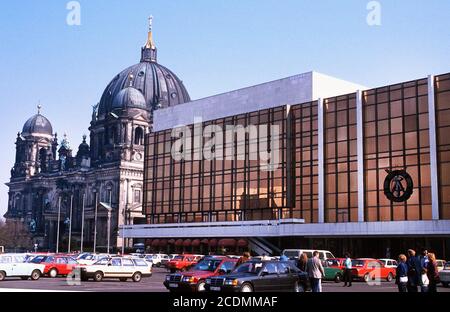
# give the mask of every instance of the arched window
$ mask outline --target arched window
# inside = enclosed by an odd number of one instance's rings
[[[144,130],[141,127],[137,127],[135,130],[134,137],[134,144],[137,145],[143,145],[144,134]]]

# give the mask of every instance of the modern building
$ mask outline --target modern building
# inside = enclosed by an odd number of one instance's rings
[[[339,255],[348,250],[355,256],[393,257],[409,248],[426,248],[437,251],[437,256],[450,258],[450,73],[371,89],[312,72],[158,110],[154,115],[153,131],[146,136],[143,209],[148,224],[124,226],[122,236],[141,239],[155,250],[200,251],[222,248],[234,253],[244,246],[256,253],[275,254],[285,248],[317,248],[330,250]]]
[[[180,79],[167,68],[157,63],[157,50],[152,37],[151,26],[146,44],[142,49],[140,62],[124,70],[114,77],[104,91],[100,101],[94,108],[89,129],[90,135],[90,145],[85,136],[75,156],[72,151],[66,135],[60,142],[50,122],[41,112],[40,105],[38,112],[27,121],[16,137],[16,157],[10,180],[8,209],[5,217],[7,221],[20,221],[27,225],[40,250],[55,250],[59,240],[59,251],[67,250],[70,235],[73,250],[80,250],[82,231],[84,248],[105,250],[108,242],[108,224],[110,236],[110,246],[123,246],[122,238],[118,236],[118,225],[123,224],[134,224],[145,223],[145,217],[142,212],[144,145],[144,136],[151,131],[153,110],[169,107],[190,101],[190,97]],[[126,245],[132,245],[132,241],[126,241]],[[111,218],[107,217],[111,208]]]

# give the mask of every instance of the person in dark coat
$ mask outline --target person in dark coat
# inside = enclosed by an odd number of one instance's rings
[[[439,280],[439,273],[436,258],[434,253],[428,253],[427,274],[427,276],[429,280],[428,292],[437,292],[437,285],[440,281]]]
[[[418,292],[418,286],[421,286],[421,279],[422,269],[423,269],[421,265],[420,260],[416,255],[415,251],[409,248],[408,253],[408,258],[407,262],[408,270],[408,281],[407,288],[408,292]]]
[[[405,255],[401,254],[398,259],[399,263],[396,269],[396,283],[398,286],[399,292],[407,292],[408,276],[408,267],[406,263],[407,259]]]

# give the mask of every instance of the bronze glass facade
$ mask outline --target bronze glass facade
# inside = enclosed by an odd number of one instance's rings
[[[438,76],[435,78],[436,90],[435,98],[436,100],[436,112],[437,134],[437,147],[438,169],[439,182],[440,188],[439,187],[440,207],[440,217],[443,219],[450,219],[450,74]]]
[[[171,148],[178,138],[171,138],[172,129],[149,134],[146,139],[144,210],[149,223],[168,223],[238,221],[301,218],[307,223],[319,223],[319,115],[318,101],[295,105],[279,107],[203,122],[200,129],[215,125],[225,129],[227,125],[247,127],[251,125],[278,125],[280,129],[280,162],[278,168],[272,171],[261,171],[259,155],[252,155],[249,146],[254,143],[252,137],[247,134],[244,141],[234,140],[233,160],[219,159],[212,160],[196,159],[175,161],[171,156]],[[364,221],[395,221],[432,220],[431,170],[430,163],[430,138],[428,86],[427,78],[413,81],[387,86],[362,92],[363,173],[364,189],[360,188],[358,177],[357,102],[355,93],[323,100],[323,115],[324,223],[358,222],[358,191],[364,192]],[[436,130],[440,209],[441,219],[450,219],[450,74],[435,77],[436,107],[436,125],[431,125],[432,131]],[[411,177],[414,185],[411,197],[404,202],[396,202],[387,198],[384,187],[386,177],[391,170],[405,170]],[[271,138],[269,131],[258,138],[258,144]],[[195,152],[195,138],[188,143]],[[195,132],[195,126],[190,125],[191,132]]]
[[[365,221],[373,221],[420,220],[431,220],[430,147],[429,143],[428,88],[427,79],[409,82],[375,89],[365,92],[363,98],[364,126],[364,161],[365,183]],[[399,203],[391,201],[384,195],[383,184],[387,175],[386,170],[394,170],[397,169],[405,169],[410,175],[414,183],[414,192],[408,201]]]

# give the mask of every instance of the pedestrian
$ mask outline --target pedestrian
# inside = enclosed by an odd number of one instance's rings
[[[433,253],[429,253],[428,256],[429,262],[428,260],[427,267],[427,271],[426,269],[428,279],[429,281],[428,292],[432,292],[433,293],[437,292],[437,284],[440,282],[439,277],[439,273],[435,254]]]
[[[352,261],[349,253],[346,253],[345,255],[345,259],[343,264],[344,278],[344,286],[342,287],[346,287],[348,284],[348,288],[352,286]]]
[[[408,258],[407,262],[408,270],[408,279],[407,288],[408,292],[418,292],[418,286],[421,286],[422,283],[421,280],[422,269],[419,258],[416,256],[416,252],[414,250],[410,249],[408,251]]]
[[[307,269],[309,277],[311,282],[312,292],[322,292],[321,280],[324,275],[324,271],[322,263],[320,259],[319,258],[319,254],[318,250],[313,252],[313,257],[307,261]]]
[[[302,253],[298,261],[297,266],[301,271],[306,272],[307,272],[307,268],[308,258],[307,254],[303,253]]]
[[[251,256],[249,252],[244,252],[243,254],[238,260],[236,264],[236,268],[237,267],[242,264],[250,260],[251,258]]]
[[[400,254],[398,258],[398,265],[396,269],[396,283],[398,286],[399,292],[407,292],[408,276],[408,267],[406,263],[407,259],[405,255],[404,254]]]
[[[428,285],[429,281],[427,275],[426,277],[427,271],[427,266],[429,261],[428,256],[428,252],[425,248],[424,250],[423,248],[421,256],[419,257],[422,269],[421,276],[421,282],[420,284],[421,292],[427,292],[428,290]]]

